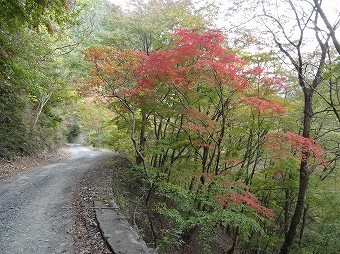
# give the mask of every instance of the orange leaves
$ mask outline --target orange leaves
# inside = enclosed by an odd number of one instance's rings
[[[189,109],[184,110],[184,114],[186,115],[187,119],[191,119],[193,121],[198,122],[204,124],[205,127],[209,129],[214,129],[215,125],[216,127],[216,122],[211,119],[207,113],[201,112],[195,108],[193,107],[187,108]]]
[[[86,60],[90,62],[95,63],[104,60],[106,55],[106,49],[108,49],[108,47],[100,47],[92,46],[87,49],[83,51],[84,57],[85,55],[85,60]]]
[[[194,146],[199,147],[205,147],[211,149],[215,148],[215,145],[206,143],[202,143],[202,141],[200,140],[194,140],[193,143]]]
[[[240,130],[234,131],[241,120],[247,121],[249,113],[239,109],[234,102],[251,105],[260,113],[266,114],[270,112],[281,114],[285,113],[284,108],[277,104],[266,99],[266,95],[271,95],[276,92],[272,87],[280,84],[280,80],[266,75],[263,69],[250,66],[225,46],[224,39],[221,33],[216,30],[210,30],[202,33],[192,30],[177,29],[174,34],[175,40],[172,49],[152,51],[150,55],[129,51],[118,51],[109,47],[92,47],[84,52],[86,59],[93,64],[92,77],[89,81],[94,87],[98,87],[104,96],[109,96],[126,105],[133,105],[133,109],[137,115],[143,113],[147,115],[145,126],[152,126],[152,117],[154,117],[155,134],[150,134],[147,142],[160,141],[155,143],[160,144],[163,138],[163,131],[175,139],[180,139],[185,145],[176,158],[180,160],[182,156],[189,156],[194,153],[198,154],[192,162],[202,167],[202,173],[213,170],[217,173],[224,169],[244,166],[240,160],[225,160],[231,156],[240,156],[241,152],[230,152],[234,149],[244,149],[242,140],[240,145],[235,144],[238,135],[243,136],[245,130],[242,125]],[[218,183],[219,192],[216,196],[216,200],[220,205],[215,204],[218,210],[222,206],[239,205],[242,209],[246,206],[267,217],[271,217],[270,210],[259,205],[255,197],[239,182],[232,181],[224,176]],[[173,149],[168,140],[163,146],[167,146],[169,153]],[[162,145],[161,149],[155,147],[157,152],[165,150]],[[211,182],[216,182],[216,176],[207,176],[212,177]],[[261,95],[261,99],[253,95]],[[166,127],[162,124],[166,121]],[[178,151],[174,150],[174,156]],[[212,195],[216,194],[212,189]],[[261,92],[266,89],[265,93]]]
[[[136,77],[134,75],[134,71],[139,64],[140,60],[144,57],[142,54],[130,50],[118,51],[111,47],[102,46],[98,47],[93,46],[83,51],[86,60],[92,63],[93,67],[91,70],[92,76],[88,79],[88,83],[93,87],[101,88],[106,87],[114,94],[119,93],[119,89],[125,86],[130,86],[133,84]]]

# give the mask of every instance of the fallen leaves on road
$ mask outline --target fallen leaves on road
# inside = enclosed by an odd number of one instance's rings
[[[90,209],[93,207],[92,192],[90,188],[88,188],[84,183],[77,185],[74,194],[74,201],[73,205],[75,213],[75,224],[73,229],[73,233],[75,242],[75,248],[77,253],[88,254],[111,254],[112,252],[109,248],[106,242],[103,238],[101,233],[99,229],[98,223],[96,219],[95,213],[93,209]]]
[[[10,161],[0,158],[0,180],[11,176],[19,172],[27,170],[36,167],[45,165],[50,163],[57,162],[68,156],[67,148],[62,148],[57,151],[37,153],[29,156],[16,156]]]

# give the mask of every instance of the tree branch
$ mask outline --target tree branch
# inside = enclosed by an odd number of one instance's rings
[[[331,37],[334,45],[339,55],[340,55],[340,44],[335,35],[336,26],[332,27],[332,26],[327,18],[318,1],[319,0],[313,0],[314,3],[318,13],[319,13],[326,26],[329,31]]]

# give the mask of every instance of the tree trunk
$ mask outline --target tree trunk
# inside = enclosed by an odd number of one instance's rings
[[[236,245],[240,232],[240,228],[237,226],[236,230],[234,231],[236,231],[234,237],[232,246],[227,252],[227,254],[233,254],[235,250]]]
[[[143,159],[141,155],[143,155],[143,151],[145,147],[146,139],[145,135],[147,122],[147,118],[146,114],[143,109],[141,115],[142,118],[141,121],[141,127],[139,141],[139,148],[140,154],[137,154],[136,159],[136,164],[139,165],[143,163]]]
[[[290,226],[287,233],[283,244],[280,250],[280,254],[285,254],[289,253],[292,245],[293,245],[294,239],[297,233],[297,228],[300,222],[303,213],[307,191],[310,173],[308,167],[308,162],[310,155],[309,151],[304,151],[301,156],[300,169],[299,188],[298,197],[294,213],[291,219]],[[313,91],[310,89],[305,87],[303,88],[304,96],[304,116],[303,133],[303,137],[309,138],[310,136],[311,124],[313,115],[312,104]]]
[[[290,201],[291,197],[290,196],[290,192],[287,188],[285,191],[285,197],[284,214],[284,234],[285,236],[288,232],[289,224],[289,217]]]
[[[52,91],[46,94],[42,95],[39,101],[38,107],[37,110],[34,121],[33,122],[33,129],[35,129],[39,119],[39,117],[41,114],[44,107],[51,97],[53,93],[53,88]]]
[[[309,179],[309,174],[307,166],[307,161],[302,161],[300,167],[300,180],[298,198],[293,216],[292,217],[289,229],[287,233],[283,244],[280,251],[281,254],[285,254],[289,253],[290,249],[293,244],[293,242],[297,232],[297,228],[301,219],[303,212],[308,185]]]
[[[306,223],[306,219],[308,210],[308,204],[304,209],[303,214],[302,223],[300,231],[299,244],[300,245],[302,244],[302,240],[303,236]]]

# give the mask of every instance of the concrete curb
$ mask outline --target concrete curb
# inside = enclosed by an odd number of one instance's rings
[[[118,211],[118,207],[116,203],[112,200],[111,202],[112,206],[108,207],[104,202],[100,201],[94,201],[95,211],[99,227],[105,239],[112,249],[116,254],[157,254],[156,250],[147,247],[146,243],[138,235],[136,231],[131,227],[127,221]]]

